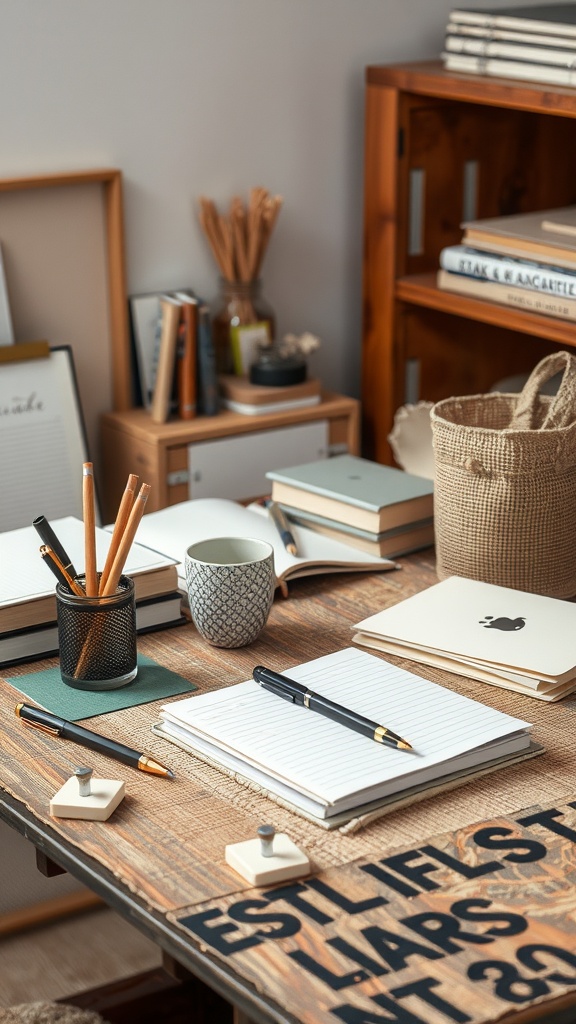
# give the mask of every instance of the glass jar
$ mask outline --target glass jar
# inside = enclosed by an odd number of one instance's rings
[[[234,331],[239,327],[262,323],[267,325],[270,344],[274,341],[275,327],[275,316],[267,301],[261,296],[261,280],[243,282],[220,279],[220,293],[216,304],[212,324],[217,373],[222,374],[233,374],[235,370],[232,341]]]

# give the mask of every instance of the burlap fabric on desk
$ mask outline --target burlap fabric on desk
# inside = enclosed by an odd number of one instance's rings
[[[437,567],[439,578],[456,575],[559,598],[573,597],[576,593],[576,357],[560,351],[543,359],[535,368],[520,395],[494,393],[447,399],[436,403],[431,412],[435,467],[435,520]],[[565,371],[555,397],[539,395],[539,388],[560,370]]]
[[[239,890],[239,878],[225,862],[225,844],[252,838],[260,824],[268,821],[307,851],[315,872],[365,857],[381,857],[394,848],[463,827],[471,822],[515,812],[520,809],[566,802],[576,797],[576,760],[573,755],[573,724],[576,720],[576,695],[551,705],[423,666],[403,665],[412,671],[534,724],[534,738],[546,748],[545,754],[364,824],[328,832],[151,733],[161,701],[89,719],[90,728],[153,754],[177,772],[174,781],[157,779],[92,753],[90,762],[97,776],[125,779],[127,796],[106,824],[49,818],[48,802],[87,751],[19,726],[13,711],[19,692],[0,681],[0,778],[7,791],[26,803],[32,814],[106,865],[122,882],[161,909],[171,910]],[[140,638],[145,651],[198,686],[200,692],[248,678],[255,663],[270,664],[279,670],[351,644],[351,625],[372,609],[393,602],[437,581],[432,558],[422,552],[405,560],[402,572],[364,575],[355,584],[349,577],[331,579],[330,584],[316,576],[295,584],[289,601],[276,601],[266,628],[253,646],[234,652],[213,652],[197,643],[192,628]]]

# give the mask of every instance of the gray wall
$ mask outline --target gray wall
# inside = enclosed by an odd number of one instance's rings
[[[284,196],[284,204],[263,270],[264,292],[277,312],[279,333],[313,331],[324,341],[314,368],[328,386],[357,396],[360,364],[360,293],[364,66],[433,57],[440,52],[451,0],[0,0],[0,177],[114,166],[124,173],[126,250],[129,292],[163,289],[188,284],[210,301],[215,296],[217,274],[196,220],[195,199],[203,193],[222,203],[258,184]],[[0,911],[55,896],[70,883],[58,878],[38,884],[32,851],[3,826],[0,832]],[[505,7],[505,2],[475,0],[475,7]]]

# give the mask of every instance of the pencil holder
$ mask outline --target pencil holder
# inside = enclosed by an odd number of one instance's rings
[[[60,669],[63,682],[74,688],[86,690],[109,690],[119,688],[131,682],[137,675],[136,617],[133,579],[121,575],[115,594],[105,597],[76,596],[60,583],[56,586],[58,632],[60,655]],[[78,581],[82,584],[83,578],[78,576]]]

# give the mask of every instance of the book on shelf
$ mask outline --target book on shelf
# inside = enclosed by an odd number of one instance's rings
[[[298,553],[294,555],[287,551],[267,510],[254,503],[248,506],[223,498],[198,498],[185,501],[144,515],[138,529],[138,542],[157,551],[165,552],[178,562],[179,589],[186,596],[186,587],[184,562],[187,549],[193,542],[216,537],[252,537],[270,542],[274,550],[275,571],[278,585],[299,577],[314,574],[345,571],[382,571],[396,568],[395,563],[387,559],[369,555],[351,546],[296,526],[293,531]]]
[[[183,291],[174,293],[174,297],[180,304],[180,318],[178,330],[178,341],[176,359],[176,381],[177,409],[178,417],[183,420],[190,420],[196,417],[197,411],[197,337],[198,315],[198,300],[191,294]]]
[[[555,701],[576,690],[576,654],[570,641],[576,629],[576,605],[562,600],[453,576],[358,622],[354,639],[359,644],[517,692],[545,701]]]
[[[559,46],[568,49],[576,50],[576,36],[570,36],[560,33],[554,34],[550,31],[540,30],[531,31],[517,27],[511,28],[498,28],[493,26],[468,24],[461,22],[456,22],[449,18],[446,31],[446,37],[461,39],[475,39],[481,41],[500,41],[554,48]]]
[[[0,634],[0,667],[29,661],[42,657],[55,656],[58,652],[58,627],[56,621]],[[135,602],[137,634],[141,634],[182,624],[188,621],[182,614],[182,602],[179,590],[158,596]]]
[[[564,68],[570,68],[576,59],[576,39],[572,40],[572,47],[563,48],[562,42],[557,42],[553,45],[530,44],[500,40],[495,40],[490,37],[479,39],[448,32],[445,39],[445,52],[477,56],[481,58],[502,58],[508,60],[517,60],[536,64],[555,65]]]
[[[570,237],[564,232],[542,227],[544,222],[552,222],[556,220],[570,223],[574,215],[572,206],[549,210],[543,210],[464,222],[462,244],[478,250],[517,257],[558,267],[567,267],[576,272],[576,237]]]
[[[266,476],[272,481],[272,498],[280,504],[308,512],[376,534],[433,516],[433,481],[352,455],[341,455],[327,459],[267,472]]]
[[[566,269],[513,256],[486,252],[466,245],[447,246],[441,251],[439,260],[441,269],[472,279],[495,282],[563,298],[576,298],[576,263],[573,273]]]
[[[163,423],[168,420],[172,406],[172,397],[175,377],[179,327],[181,314],[181,302],[172,295],[165,294],[160,297],[161,322],[160,345],[158,355],[158,362],[150,411],[153,422]]]
[[[481,9],[469,8],[454,8],[449,15],[449,25],[478,25],[493,29],[524,29],[533,32],[547,31],[551,34],[576,37],[576,5],[572,3],[558,3]]]
[[[495,302],[527,311],[568,320],[576,320],[576,293],[574,299],[522,287],[517,287],[482,278],[476,278],[440,269],[437,274],[437,286],[441,289],[489,302]]]
[[[434,528],[433,517],[410,524],[394,528],[377,534],[351,526],[343,522],[339,523],[318,515],[286,506],[281,506],[290,522],[348,544],[375,556],[395,558],[434,544]]]
[[[277,387],[255,384],[251,383],[247,377],[228,374],[220,374],[218,380],[223,406],[241,414],[258,415],[289,409],[302,408],[319,404],[321,400],[321,385],[319,380],[312,378],[301,383]]]
[[[39,552],[41,542],[34,527],[29,526],[0,533],[0,563],[2,567],[0,578],[0,636],[6,633],[54,622],[56,618],[55,578],[44,563]],[[123,571],[134,579],[136,602],[173,593],[179,589],[176,560],[168,555],[151,550],[140,543],[132,543]],[[84,562],[84,525],[79,518],[69,516],[50,521],[54,531],[75,565],[82,566]],[[104,565],[111,538],[111,531],[96,526],[96,556],[99,567]]]
[[[556,85],[572,86],[576,85],[576,68],[568,63],[562,67],[549,63],[537,63],[533,61],[516,59],[509,59],[486,56],[478,56],[462,53],[453,53],[444,49],[442,56],[444,67],[450,71],[471,73],[480,75],[518,79],[533,81]]]
[[[217,415],[219,409],[218,381],[216,367],[216,359],[213,338],[211,317],[209,307],[202,301],[198,308],[197,335],[197,402],[198,412],[207,416]]]
[[[540,749],[533,743],[529,724],[356,649],[347,648],[297,666],[282,668],[282,672],[315,692],[401,735],[412,745],[413,750],[400,750],[381,744],[311,710],[279,698],[250,680],[163,705],[155,732],[244,780],[260,785],[264,792],[319,823],[339,823],[379,807],[390,811],[407,802],[425,798],[449,782],[463,784],[485,767],[535,753]]]

